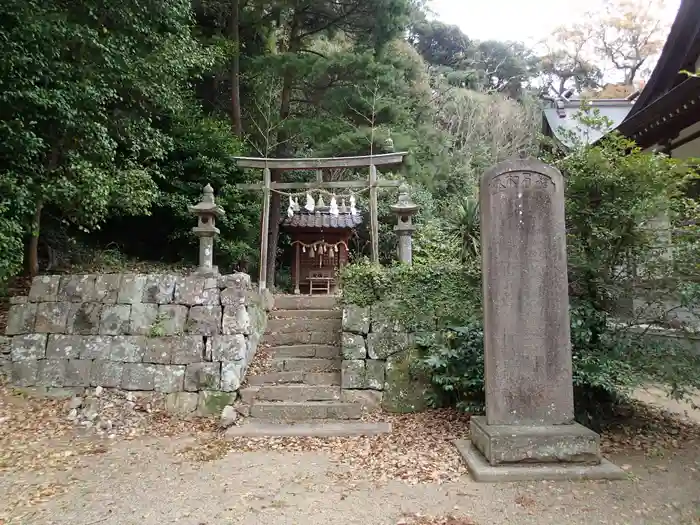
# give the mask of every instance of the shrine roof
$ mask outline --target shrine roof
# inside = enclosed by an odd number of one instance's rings
[[[657,64],[653,71],[649,80],[629,113],[620,125],[619,130],[622,134],[631,138],[644,148],[657,144],[661,144],[677,137],[680,131],[691,126],[699,121],[698,104],[700,100],[700,78],[690,77],[681,71],[694,71],[700,68],[700,9],[698,0],[682,0],[679,10]]]
[[[317,209],[312,212],[302,209],[297,212],[291,217],[285,216],[281,223],[282,227],[293,228],[332,229],[350,229],[359,226],[362,222],[362,217],[359,211],[354,215],[347,211],[340,211],[337,216],[332,215],[328,208],[322,209]]]

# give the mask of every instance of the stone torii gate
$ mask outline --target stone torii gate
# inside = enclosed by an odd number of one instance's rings
[[[259,285],[261,290],[266,288],[269,220],[271,192],[286,190],[355,190],[369,188],[370,227],[372,260],[378,262],[379,253],[378,244],[378,206],[377,202],[378,188],[386,188],[399,187],[403,182],[396,180],[377,180],[377,166],[402,166],[407,152],[397,152],[377,155],[346,157],[312,158],[271,158],[235,157],[238,166],[242,168],[254,168],[263,170],[263,184],[239,184],[235,187],[244,190],[263,190],[263,205]],[[365,168],[369,168],[368,180],[338,181],[323,181],[323,169]],[[271,182],[271,170],[290,171],[316,171],[316,180],[309,182]]]

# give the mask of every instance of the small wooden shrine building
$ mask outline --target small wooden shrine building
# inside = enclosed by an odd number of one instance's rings
[[[354,229],[362,223],[361,213],[353,207],[348,207],[344,202],[335,208],[326,205],[321,197],[312,212],[301,207],[281,221],[281,228],[291,236],[294,255],[291,266],[295,294],[306,293],[310,294],[321,293],[330,294],[336,291],[338,283],[337,273],[348,261],[348,244]]]

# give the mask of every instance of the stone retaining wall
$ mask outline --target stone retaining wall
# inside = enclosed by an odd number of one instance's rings
[[[344,398],[365,402],[369,401],[381,405],[387,411],[400,413],[420,411],[426,408],[426,399],[431,389],[429,380],[416,374],[411,365],[419,358],[414,342],[417,334],[404,330],[398,322],[388,319],[385,314],[390,309],[380,304],[369,307],[347,305],[343,308],[341,385]],[[688,347],[700,352],[700,335],[689,335],[676,330],[654,329],[646,331],[641,327],[631,330],[641,334],[649,341],[667,345],[676,344]],[[428,331],[419,335],[429,335]]]
[[[392,412],[413,412],[423,410],[426,406],[426,398],[429,388],[428,383],[422,378],[415,375],[410,365],[418,358],[414,345],[415,335],[402,330],[399,324],[386,318],[383,314],[386,310],[380,305],[365,307],[346,305],[343,311],[343,319],[341,385],[344,396],[364,401],[368,398],[382,405],[385,410]]]
[[[203,403],[215,393],[225,393],[216,405],[233,402],[265,329],[270,300],[252,290],[250,277],[242,272],[217,278],[191,276],[119,274],[40,276],[34,279],[28,297],[14,297],[8,315],[5,344],[0,339],[0,366],[4,362],[12,383],[20,387],[72,388],[101,387],[143,392],[152,391],[170,395],[167,404],[191,409]]]

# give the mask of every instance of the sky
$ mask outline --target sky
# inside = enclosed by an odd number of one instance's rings
[[[430,6],[438,19],[446,23],[459,26],[468,37],[478,40],[506,40],[521,41],[532,45],[547,38],[558,25],[566,25],[582,18],[585,11],[592,11],[601,0],[587,0],[580,2],[565,2],[561,0],[432,0]],[[674,18],[681,0],[667,0],[667,8],[664,14],[671,22]]]

